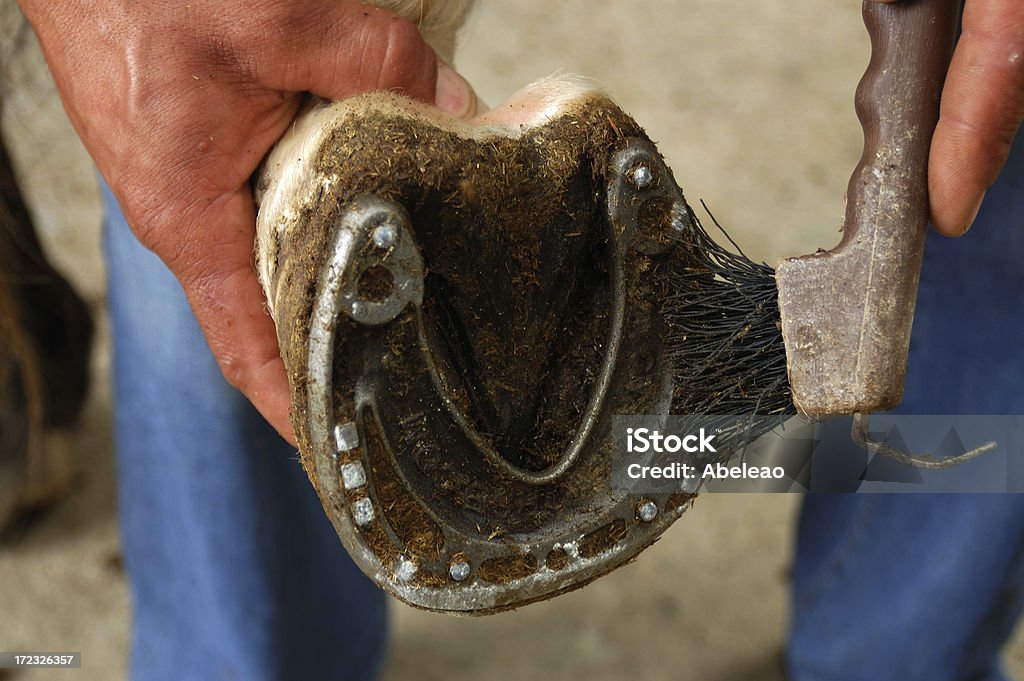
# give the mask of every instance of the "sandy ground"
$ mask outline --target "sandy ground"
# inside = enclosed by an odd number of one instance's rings
[[[457,64],[488,102],[499,102],[524,83],[562,69],[596,77],[660,144],[692,204],[703,198],[750,255],[770,261],[836,243],[846,181],[860,153],[861,137],[852,106],[853,91],[869,55],[857,1],[824,3],[813,0],[756,3],[745,0],[649,0],[644,3],[597,3],[584,0],[483,0],[466,31]],[[693,510],[635,563],[578,592],[513,613],[482,619],[462,619],[426,614],[395,604],[392,653],[384,675],[385,680],[574,679],[679,679],[683,680],[782,679],[779,662],[786,625],[786,581],[793,523],[799,500],[795,496],[717,495],[700,498]],[[0,650],[81,650],[85,659],[80,672],[23,674],[17,679],[115,679],[124,677],[130,613],[118,547],[108,385],[109,343],[105,336],[95,359],[96,386],[76,440],[82,468],[74,495],[0,547]],[[8,107],[8,132],[55,257],[101,314],[104,308],[104,288],[98,244],[99,213],[91,166],[57,106],[35,59],[16,69],[17,97]],[[1011,667],[1024,679],[1024,646],[1018,640],[1010,654]]]

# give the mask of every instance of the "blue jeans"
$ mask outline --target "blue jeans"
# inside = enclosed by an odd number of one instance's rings
[[[1024,605],[1024,495],[864,495],[808,495],[801,513],[793,578],[791,637],[786,661],[793,681],[994,681],[1006,678],[997,657]],[[1024,141],[1020,141],[970,233],[956,241],[929,234],[914,325],[902,414],[1024,414]]]
[[[105,236],[115,357],[114,366],[121,534],[134,609],[131,678],[141,681],[200,681],[204,679],[254,681],[301,679],[360,681],[375,678],[383,655],[386,635],[385,597],[347,558],[293,450],[273,432],[247,401],[224,381],[175,279],[156,257],[138,244],[110,193],[104,190],[107,213]]]

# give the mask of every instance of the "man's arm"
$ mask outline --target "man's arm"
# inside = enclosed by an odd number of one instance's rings
[[[929,184],[932,223],[938,231],[948,236],[958,236],[966,232],[976,217],[985,193],[998,176],[1008,157],[1014,139],[1024,117],[1024,3],[1019,0],[967,0],[963,17],[963,33],[954,55],[942,97],[940,119],[933,139],[930,157]],[[901,0],[877,0],[881,2],[897,2]]]
[[[71,121],[117,198],[140,241],[158,254],[179,279],[224,374],[287,439],[294,440],[288,418],[290,396],[273,325],[252,266],[255,216],[248,180],[264,156],[291,123],[305,91],[334,100],[372,89],[398,90],[459,115],[471,115],[477,101],[465,81],[437,59],[413,23],[356,1],[283,0],[159,1],[117,0],[18,0],[38,36]]]

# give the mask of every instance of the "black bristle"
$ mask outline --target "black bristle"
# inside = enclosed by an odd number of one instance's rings
[[[709,236],[692,210],[688,210],[689,225],[677,235],[677,244],[684,253],[670,264],[669,280],[672,290],[664,301],[664,313],[670,328],[668,350],[674,366],[675,387],[671,413],[685,415],[748,416],[742,439],[748,441],[781,421],[779,417],[795,414],[788,380],[785,350],[779,320],[778,294],[774,269],[764,263],[756,263],[747,258],[711,215],[712,220],[736,249],[735,253],[724,248]]]

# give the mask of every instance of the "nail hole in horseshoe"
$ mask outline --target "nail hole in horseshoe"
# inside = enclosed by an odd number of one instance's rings
[[[382,265],[374,265],[363,271],[360,275],[357,284],[358,297],[362,300],[372,302],[382,302],[388,299],[394,291],[395,286],[394,277],[391,271]]]

